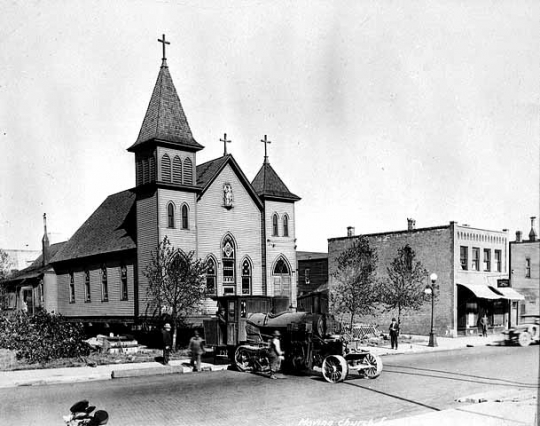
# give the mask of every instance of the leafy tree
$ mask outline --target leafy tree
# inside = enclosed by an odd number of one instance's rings
[[[387,279],[383,280],[379,288],[379,294],[380,300],[385,306],[387,311],[398,309],[398,322],[403,311],[408,309],[417,310],[421,307],[424,302],[424,298],[425,278],[428,272],[423,266],[421,262],[416,260],[416,255],[413,249],[408,244],[397,250],[398,254],[387,269]]]
[[[154,305],[155,309],[154,313],[159,314],[166,312],[171,315],[173,331],[173,348],[176,348],[177,332],[178,326],[184,324],[187,317],[197,311],[206,294],[206,287],[204,279],[207,267],[200,259],[194,259],[194,252],[185,253],[181,249],[173,247],[166,236],[159,244],[156,251],[152,253],[150,262],[147,266],[144,273],[149,283],[148,289],[149,303]]]
[[[364,315],[372,313],[377,304],[376,289],[376,268],[378,257],[375,249],[370,247],[368,239],[364,236],[360,236],[354,241],[353,245],[341,253],[337,259],[337,270],[333,275],[338,282],[331,290],[331,302],[332,310],[338,314],[346,314],[350,315],[350,321],[351,331],[355,315]]]
[[[8,294],[6,286],[1,282],[9,276],[12,263],[9,257],[8,253],[1,249],[0,250],[0,310],[7,308],[8,298]]]

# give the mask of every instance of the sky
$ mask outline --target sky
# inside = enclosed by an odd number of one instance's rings
[[[268,147],[269,162],[291,191],[302,198],[296,205],[297,250],[327,252],[327,239],[344,236],[349,225],[359,234],[407,229],[407,218],[415,218],[417,228],[445,225],[452,221],[488,230],[509,229],[511,240],[518,229],[528,236],[531,216],[539,216],[540,148],[540,39],[538,35],[540,7],[539,1],[361,1],[233,1],[27,1],[3,1],[0,20],[0,247],[6,249],[40,249],[43,232],[42,214],[47,212],[47,225],[53,243],[68,239],[109,195],[135,186],[134,154],[125,151],[137,138],[161,64],[162,46],[156,40],[166,34],[169,69],[195,139],[206,148],[197,154],[197,164],[222,156],[224,132],[232,142],[227,148],[251,181],[263,163],[265,134],[272,143]]]

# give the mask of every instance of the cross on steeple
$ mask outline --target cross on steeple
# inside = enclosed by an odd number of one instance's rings
[[[224,143],[224,156],[227,155],[227,143],[231,143],[231,140],[227,140],[227,135],[225,132],[224,135],[223,139],[220,139],[220,141]]]
[[[268,162],[267,149],[267,144],[269,144],[272,142],[268,140],[267,139],[267,135],[264,135],[264,139],[260,140],[265,144],[265,150],[264,163],[266,163]]]
[[[170,45],[170,42],[166,41],[165,36],[165,34],[163,34],[162,37],[162,39],[158,39],[158,42],[162,43],[163,55],[162,60],[165,61],[166,59],[166,45]]]

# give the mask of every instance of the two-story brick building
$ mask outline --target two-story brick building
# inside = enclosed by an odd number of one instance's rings
[[[209,298],[206,304],[209,312],[216,309],[215,297],[226,295],[244,295],[280,297],[282,306],[296,305],[296,227],[295,204],[300,198],[290,191],[270,164],[266,150],[266,135],[264,161],[254,179],[249,181],[232,155],[227,153],[227,142],[224,137],[224,156],[199,164],[197,154],[204,148],[194,138],[172,79],[167,62],[163,57],[154,89],[137,139],[127,150],[134,154],[135,187],[109,196],[67,242],[51,251],[48,241],[44,242],[43,255],[38,263],[30,286],[24,270],[7,283],[11,292],[15,292],[15,308],[22,306],[24,290],[24,301],[71,318],[91,322],[99,321],[132,323],[148,313],[147,280],[145,270],[157,246],[166,235],[172,244],[187,253],[192,251],[209,265],[206,279]]]
[[[387,268],[398,254],[398,250],[407,244],[415,251],[417,260],[421,262],[428,272],[425,279],[426,287],[429,283],[429,274],[434,273],[438,274],[435,310],[435,327],[438,335],[455,336],[461,334],[477,333],[478,318],[487,313],[491,327],[504,327],[508,325],[510,301],[521,296],[508,290],[498,290],[499,281],[508,278],[508,238],[507,231],[495,231],[476,228],[452,222],[448,225],[425,228],[415,228],[414,221],[409,220],[408,230],[363,235],[376,250],[378,255],[377,276],[383,280],[387,274]],[[431,315],[431,304],[426,302],[420,310],[407,313],[402,319],[402,330],[407,333],[429,334]],[[335,279],[333,275],[337,268],[337,258],[342,251],[349,247],[357,236],[350,236],[328,239],[329,285],[331,290]],[[395,313],[391,313],[379,314],[375,317],[364,318],[365,322],[374,322],[386,325]]]
[[[535,227],[535,223],[536,217],[531,217],[531,227],[528,240],[524,240],[521,231],[517,231],[515,241],[510,242],[509,248],[510,254],[510,286],[524,296],[520,301],[514,301],[512,307],[512,317],[514,323],[519,322],[520,315],[540,315],[540,242]]]

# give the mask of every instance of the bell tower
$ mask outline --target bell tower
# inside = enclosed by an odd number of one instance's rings
[[[144,312],[147,282],[144,271],[159,243],[166,235],[173,246],[188,252],[197,251],[196,240],[196,202],[198,192],[196,170],[196,155],[203,147],[194,139],[170,73],[166,57],[166,46],[171,44],[164,36],[158,40],[162,45],[163,56],[160,69],[140,131],[136,141],[127,151],[135,153],[136,185],[137,251],[139,294],[139,312]]]

